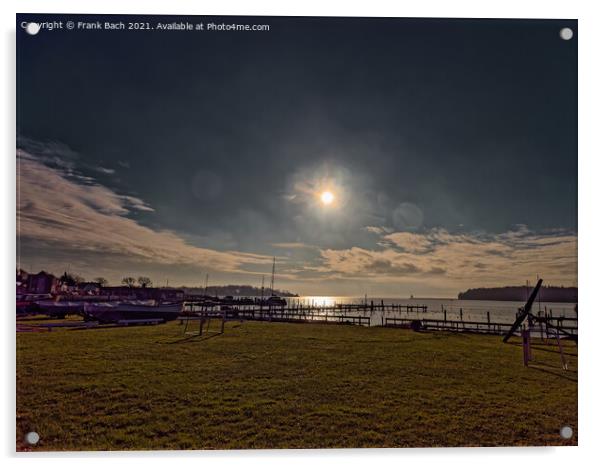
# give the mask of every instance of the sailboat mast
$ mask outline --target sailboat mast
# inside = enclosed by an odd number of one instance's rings
[[[262,275],[261,292],[261,302],[263,302],[264,296],[264,285],[265,277],[266,276]]]
[[[275,256],[273,259],[273,263],[271,281],[271,295],[273,296],[275,295],[274,290],[274,286],[275,268]]]

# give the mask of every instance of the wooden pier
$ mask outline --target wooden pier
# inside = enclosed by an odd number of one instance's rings
[[[391,304],[378,303],[370,302],[371,303],[351,304],[340,304],[326,305],[298,303],[292,303],[286,306],[272,306],[273,309],[282,309],[288,312],[299,312],[315,310],[335,312],[372,312],[376,311],[397,312],[404,312],[408,313],[413,312],[428,312],[428,306],[424,305],[413,305]],[[189,308],[194,306],[211,307],[228,306],[239,309],[250,309],[254,308],[258,309],[262,308],[267,310],[270,306],[266,304],[262,305],[254,303],[238,303],[224,302],[226,303],[215,302],[207,303],[206,301],[186,300],[184,306]]]
[[[410,328],[414,328],[422,330],[432,330],[456,332],[465,332],[480,333],[500,335],[505,334],[512,326],[512,324],[506,323],[499,323],[487,321],[470,321],[458,320],[436,319],[417,319],[395,318],[384,318],[383,326],[387,327]]]
[[[383,300],[375,303],[374,301],[351,304],[344,303],[327,305],[320,305],[319,301],[310,303],[290,299],[287,306],[268,306],[259,301],[251,303],[234,299],[227,302],[237,304],[225,304],[219,301],[201,303],[197,300],[185,301],[185,310],[190,315],[203,316],[207,318],[219,318],[223,315],[226,320],[252,320],[276,322],[318,323],[345,324],[367,326],[375,325],[375,313],[380,313],[380,326],[392,328],[410,328],[416,330],[433,331],[466,332],[497,335],[507,334],[513,326],[509,322],[493,322],[488,311],[485,320],[464,320],[464,313],[461,308],[456,319],[448,319],[447,309],[442,308],[443,319],[429,318],[415,315],[419,313],[427,313],[429,308],[425,305],[385,304]],[[567,317],[554,317],[551,312],[546,312],[541,315],[531,317],[529,324],[533,332],[547,338],[557,334],[564,338],[577,339],[577,318]],[[415,314],[413,319],[409,313]]]
[[[411,328],[417,330],[459,332],[499,335],[506,335],[512,328],[514,324],[486,321],[451,320],[443,319],[422,319],[392,318],[388,317],[383,319],[383,327]],[[577,339],[578,333],[577,319],[566,317],[543,317],[538,319],[534,319],[530,326],[532,333],[546,339],[554,338],[557,334],[563,338]],[[565,325],[566,321],[570,325]]]
[[[349,315],[345,313],[337,313],[324,311],[321,307],[319,311],[315,309],[311,310],[293,310],[289,308],[256,308],[252,307],[248,308],[226,307],[226,309],[217,309],[208,308],[200,310],[187,311],[192,315],[207,318],[223,318],[227,320],[250,320],[276,322],[319,323],[344,324],[370,326],[371,317],[366,315]]]

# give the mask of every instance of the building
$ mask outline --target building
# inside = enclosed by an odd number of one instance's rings
[[[101,287],[99,283],[95,282],[82,282],[77,284],[77,290],[79,294],[92,295],[98,295],[101,289]]]
[[[115,286],[113,287],[104,287],[100,289],[99,294],[110,299],[146,300],[155,299],[153,300],[173,302],[183,301],[185,293],[183,289],[169,288],[137,287],[119,286]]]
[[[42,294],[57,293],[59,286],[59,280],[53,275],[42,271],[37,274],[29,274],[27,278],[27,292],[31,294]]]
[[[16,274],[16,290],[17,294],[23,294],[27,293],[27,285],[29,274],[25,271],[22,269],[17,269]]]

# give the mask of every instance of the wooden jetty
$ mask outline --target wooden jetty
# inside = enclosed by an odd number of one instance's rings
[[[472,321],[458,320],[436,319],[418,319],[396,318],[384,318],[383,326],[387,327],[408,328],[413,328],[419,330],[431,330],[455,332],[464,332],[479,333],[501,335],[507,333],[513,324],[487,321]]]
[[[318,323],[345,324],[367,326],[371,326],[371,316],[376,312],[401,314],[399,313],[421,312],[426,313],[429,308],[425,305],[385,304],[382,299],[379,304],[373,301],[356,304],[338,303],[330,305],[310,304],[299,301],[290,300],[287,306],[268,306],[261,300],[251,303],[247,300],[238,300],[234,299],[205,301],[193,299],[185,302],[184,308],[187,315],[193,315],[206,318],[221,318],[223,312],[226,320],[240,319],[279,322]]]
[[[382,300],[379,304],[372,301],[368,303],[353,304],[343,303],[337,303],[330,305],[322,305],[314,303],[308,304],[301,302],[295,302],[291,301],[287,306],[270,306],[264,302],[255,302],[251,303],[241,300],[222,301],[218,300],[210,302],[193,299],[194,300],[186,300],[184,306],[190,312],[195,312],[195,307],[208,308],[218,308],[222,306],[227,306],[233,309],[246,312],[253,311],[265,312],[269,309],[280,314],[317,313],[339,313],[343,314],[352,313],[369,313],[380,312],[393,313],[428,312],[428,305],[385,304]]]
[[[227,320],[250,320],[278,322],[347,324],[352,325],[370,326],[375,324],[373,317],[377,311],[381,315],[380,326],[394,328],[411,328],[415,330],[482,333],[483,334],[507,335],[513,327],[513,323],[492,321],[488,312],[484,321],[464,320],[464,313],[460,310],[459,319],[449,319],[445,308],[443,319],[408,317],[402,317],[403,314],[418,313],[426,313],[428,309],[426,305],[410,305],[375,303],[319,305],[306,304],[301,302],[291,303],[287,306],[237,305],[226,305],[215,303],[199,306],[195,301],[185,303],[186,314],[206,318],[223,318]],[[577,318],[555,317],[547,313],[538,317],[533,316],[530,325],[534,334],[539,333],[544,339],[557,334],[564,338],[577,338]],[[514,334],[519,330],[515,329],[512,333]]]
[[[383,319],[383,327],[411,328],[417,330],[426,330],[474,333],[498,335],[507,335],[511,330],[513,335],[519,335],[519,328],[513,329],[513,324],[487,321],[456,320],[440,319],[419,319],[397,318],[387,317]],[[558,335],[562,338],[576,339],[578,335],[577,319],[566,317],[541,317],[530,325],[531,332],[547,339],[554,338]]]
[[[317,308],[300,310],[280,307],[273,308],[239,307],[227,307],[224,309],[217,309],[207,308],[199,310],[187,311],[189,314],[198,318],[209,319],[213,318],[229,320],[250,320],[276,322],[319,323],[332,323],[370,326],[371,317],[366,315],[350,315],[346,313],[335,313],[331,307],[327,312],[323,308],[315,309]]]

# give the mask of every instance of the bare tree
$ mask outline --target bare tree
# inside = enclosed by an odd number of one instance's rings
[[[98,284],[101,288],[106,287],[108,284],[108,280],[103,277],[98,277],[94,279],[94,282]]]
[[[132,286],[133,288],[137,280],[133,277],[124,277],[121,282],[123,284],[131,288]]]
[[[151,287],[152,285],[152,280],[148,277],[147,277],[142,276],[138,278],[138,282],[141,287],[144,288]]]

